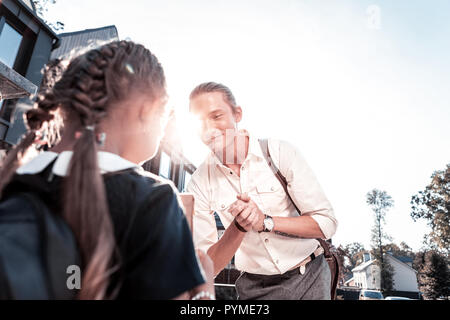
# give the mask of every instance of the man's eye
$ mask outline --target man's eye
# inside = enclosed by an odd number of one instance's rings
[[[223,116],[220,114],[217,115],[215,115],[214,114],[213,119],[215,119],[215,120],[220,118],[221,117]]]

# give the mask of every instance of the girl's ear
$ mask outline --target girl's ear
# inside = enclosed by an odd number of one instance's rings
[[[140,99],[136,99],[134,102],[134,109],[136,110],[139,120],[146,122],[152,117],[153,117],[158,105],[157,100],[153,100],[153,101],[146,99],[142,98]]]
[[[161,97],[153,100],[143,99],[136,100],[136,105],[135,106],[139,113],[138,112],[139,118],[140,120],[145,121],[153,117],[155,117],[155,113],[157,114],[159,111],[164,109],[167,102],[167,97]]]

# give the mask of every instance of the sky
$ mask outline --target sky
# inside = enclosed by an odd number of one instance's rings
[[[114,0],[58,0],[47,12],[48,20],[64,22],[66,32],[113,25],[117,27],[120,39],[128,39],[144,44],[159,58],[165,70],[170,98],[178,119],[185,119],[180,123],[185,154],[194,164],[199,165],[208,152],[189,127],[187,110],[189,93],[197,84],[207,81],[221,82],[230,87],[243,111],[243,120],[239,125],[256,136],[282,139],[293,143],[308,161],[333,206],[340,225],[333,239],[335,244],[361,243],[369,249],[373,215],[365,200],[366,193],[374,188],[385,190],[396,202],[386,215],[386,230],[395,243],[405,242],[416,251],[422,247],[423,235],[428,232],[425,221],[413,222],[410,216],[410,197],[426,187],[434,170],[443,170],[450,161],[450,30],[450,2],[445,0],[422,1],[308,0],[226,0],[157,1],[139,0],[118,1]]]

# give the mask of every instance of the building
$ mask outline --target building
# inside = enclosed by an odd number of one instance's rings
[[[419,292],[417,280],[417,271],[412,268],[412,259],[408,257],[403,257],[395,256],[390,253],[386,253],[385,257],[394,270],[393,278],[394,282],[393,294],[415,298],[418,298]],[[352,270],[353,274],[353,282],[355,286],[361,289],[371,289],[380,290],[380,269],[376,262],[370,254],[366,252],[363,262]]]
[[[0,95],[2,99],[0,103],[0,150],[6,151],[19,140],[25,129],[23,118],[23,110],[17,106],[28,101],[27,97],[36,93],[41,83],[42,77],[41,70],[48,61],[52,50],[59,46],[59,38],[37,15],[36,10],[31,0],[1,0],[0,5]]]
[[[92,47],[96,47],[104,43],[114,41],[118,41],[119,37],[117,29],[114,25],[104,27],[73,32],[57,34],[60,39],[60,45],[51,52],[50,60],[58,58],[60,59],[69,58],[72,56],[81,54],[83,52],[88,50]]]

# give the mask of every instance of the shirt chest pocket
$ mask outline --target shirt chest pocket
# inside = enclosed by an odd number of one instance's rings
[[[269,179],[264,182],[257,185],[256,188],[257,194],[259,201],[260,209],[265,213],[271,215],[276,215],[287,208],[289,202],[284,190],[279,181],[275,179]]]

